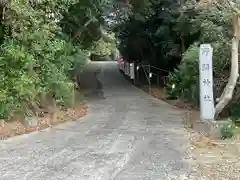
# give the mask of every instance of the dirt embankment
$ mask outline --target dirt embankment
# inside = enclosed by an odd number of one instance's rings
[[[32,117],[31,119],[27,120],[23,117],[15,117],[17,118],[10,121],[4,122],[6,121],[1,120],[0,131],[0,139],[2,140],[11,137],[36,131],[38,131],[64,122],[75,121],[84,116],[87,114],[87,109],[88,109],[87,105],[83,102],[77,104],[70,108],[58,107],[56,108],[54,113],[45,113],[40,116],[42,117]]]

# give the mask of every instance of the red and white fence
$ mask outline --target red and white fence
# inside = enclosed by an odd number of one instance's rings
[[[135,77],[135,70],[134,63],[130,63],[126,61],[125,62],[122,58],[118,58],[120,59],[117,59],[118,67],[123,73],[131,79],[134,79]]]

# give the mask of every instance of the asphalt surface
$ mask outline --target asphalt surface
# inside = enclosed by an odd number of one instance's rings
[[[77,121],[64,124],[39,132],[12,138],[0,142],[0,180],[163,180],[173,179],[180,180],[185,178],[193,169],[191,165],[191,155],[189,149],[188,135],[182,126],[181,117],[181,112],[167,104],[154,98],[130,84],[117,69],[116,62],[95,62],[90,65],[89,72],[93,72],[97,71],[88,82],[94,82],[87,95],[89,107],[89,114]],[[189,179],[195,179],[193,176]]]

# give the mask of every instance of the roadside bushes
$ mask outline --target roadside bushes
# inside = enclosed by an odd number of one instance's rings
[[[5,9],[6,11],[4,21],[5,31],[3,32],[4,40],[0,47],[0,119],[11,119],[14,115],[19,113],[27,115],[34,115],[43,105],[48,106],[52,100],[63,105],[72,105],[74,98],[74,85],[72,80],[75,73],[71,73],[74,69],[83,67],[87,59],[87,52],[78,46],[73,44],[69,38],[61,32],[57,19],[53,20],[49,17],[44,8],[34,8],[27,2],[13,0]]]
[[[184,98],[197,105],[199,101],[198,95],[199,91],[198,84],[198,76],[199,72],[198,65],[198,60],[199,48],[197,44],[193,44],[195,45],[190,46],[183,56],[183,58],[180,65],[179,65],[178,69],[175,69],[174,72],[169,74],[168,78],[167,91],[170,96]],[[172,86],[174,83],[174,89]]]
[[[47,96],[51,94],[51,98],[53,98],[59,103],[67,105],[71,105],[73,102],[74,88],[72,80],[71,70],[76,67],[80,69],[83,65],[87,58],[84,52],[76,49],[76,47],[71,46],[65,41],[58,39],[48,42],[49,44],[42,51],[47,51],[36,54],[32,48],[30,52],[25,46],[21,46],[16,42],[12,41],[7,41],[2,45],[0,61],[0,75],[1,79],[0,86],[0,118],[5,119],[20,111],[30,113],[29,110],[33,113],[38,109],[33,109],[33,103],[36,107],[40,106],[43,100],[42,96]],[[73,52],[74,48],[76,52]]]

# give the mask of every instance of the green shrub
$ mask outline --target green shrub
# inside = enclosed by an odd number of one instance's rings
[[[195,44],[194,44],[186,51],[183,57],[183,59],[181,63],[178,68],[179,69],[175,69],[173,73],[170,73],[168,77],[167,92],[170,96],[179,97],[185,98],[194,103],[197,104],[199,99],[198,82],[198,73],[199,75],[198,61],[199,47]],[[175,88],[172,88],[173,83],[175,86]]]
[[[234,135],[234,131],[236,127],[234,123],[230,120],[229,121],[229,122],[223,125],[220,130],[220,134],[222,139],[228,139],[233,137]]]
[[[74,93],[74,88],[72,80],[72,70],[78,68],[82,68],[87,56],[84,50],[72,42],[62,31],[57,22],[48,17],[46,10],[51,11],[51,7],[47,4],[41,4],[44,5],[35,7],[23,1],[12,1],[5,14],[6,24],[10,27],[11,33],[4,32],[4,40],[0,47],[0,76],[1,80],[0,85],[0,119],[6,119],[10,118],[17,112],[32,114],[37,109],[34,109],[34,105],[39,106],[44,103],[43,100],[50,100],[45,97],[52,97],[58,103],[65,105],[70,105],[73,103]]]
[[[239,125],[240,123],[240,103],[232,103],[230,108],[231,116],[232,121],[237,125]]]
[[[168,79],[167,91],[170,96],[172,96],[184,98],[196,106],[200,105],[199,104],[199,65],[198,60],[199,62],[199,45],[197,44],[193,44],[195,45],[190,46],[184,54],[181,63],[178,68],[174,72],[169,74]],[[230,51],[226,49],[230,49],[229,43],[225,41],[225,43],[223,42],[217,42],[212,44],[213,50],[213,72],[217,75],[221,75],[221,73],[228,65],[228,57],[230,57],[229,52]],[[175,88],[173,89],[171,88],[173,83],[174,85],[175,83]],[[223,53],[222,49],[225,49]]]

